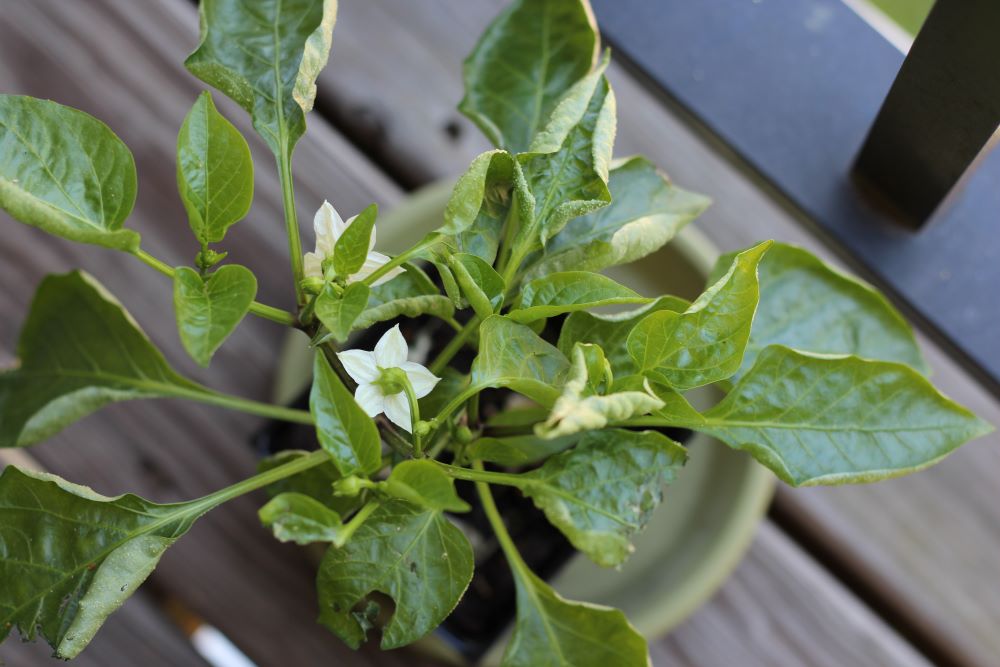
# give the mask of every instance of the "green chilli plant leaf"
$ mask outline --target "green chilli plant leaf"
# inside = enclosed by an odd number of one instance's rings
[[[648,667],[647,641],[622,612],[595,600],[567,600],[538,575],[537,543],[522,553],[526,510],[558,531],[581,556],[604,568],[679,567],[654,553],[628,561],[656,512],[677,513],[675,525],[700,531],[702,514],[675,483],[684,472],[691,430],[720,441],[790,486],[870,483],[923,470],[993,427],[936,389],[910,326],[878,290],[797,247],[765,239],[679,281],[651,279],[623,266],[646,257],[642,268],[705,264],[658,252],[679,235],[681,252],[699,243],[687,226],[709,206],[709,198],[681,188],[644,156],[614,157],[617,105],[593,12],[586,0],[513,0],[487,28],[464,64],[465,95],[459,106],[496,147],[475,157],[462,175],[381,216],[376,202],[344,221],[332,203],[343,193],[329,193],[313,218],[315,251],[303,252],[296,202],[317,195],[295,191],[291,158],[317,96],[316,80],[331,50],[336,0],[200,0],[201,42],[185,63],[190,73],[237,102],[276,157],[295,306],[289,311],[255,301],[276,277],[229,262],[221,243],[252,206],[255,175],[248,143],[203,91],[178,129],[177,186],[198,250],[189,266],[174,266],[139,248],[139,233],[123,227],[136,199],[137,174],[130,150],[99,120],[53,102],[0,94],[0,207],[15,219],[66,239],[126,252],[172,280],[175,328],[188,355],[205,368],[227,343],[212,372],[240,360],[231,336],[249,314],[290,328],[277,399],[269,402],[222,393],[181,375],[151,341],[174,337],[168,317],[151,323],[152,339],[98,279],[80,271],[45,277],[32,300],[11,367],[0,374],[0,447],[26,447],[61,432],[68,443],[85,431],[66,427],[110,403],[153,398],[182,399],[303,426],[293,438],[278,435],[255,473],[203,497],[162,505],[128,494],[109,498],[55,476],[7,466],[0,476],[0,637],[46,638],[59,658],[75,658],[198,518],[219,505],[260,489],[258,518],[276,540],[324,551],[316,576],[317,621],[353,649],[375,640],[392,650],[459,627],[509,627],[500,667]],[[375,249],[403,227],[418,241],[391,257]],[[701,294],[664,294],[673,285],[706,285]],[[510,567],[510,579],[494,576],[497,555]],[[617,578],[593,589],[626,594]],[[465,617],[484,607],[499,612],[488,619]],[[642,576],[649,597],[662,577]],[[703,468],[692,483],[719,482]],[[148,221],[182,231],[178,220]]]

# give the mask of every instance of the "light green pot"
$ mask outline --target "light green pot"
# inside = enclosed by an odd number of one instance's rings
[[[675,482],[665,490],[665,499],[646,529],[634,540],[635,552],[621,569],[601,568],[582,555],[576,555],[550,583],[566,598],[621,608],[643,634],[651,639],[665,634],[693,613],[715,593],[743,557],[772,495],[774,482],[771,473],[746,456],[706,436],[695,434],[687,443],[691,458]],[[607,271],[613,278],[648,296],[671,294],[693,299],[700,293],[719,251],[692,226],[688,226],[667,247],[636,263]],[[443,213],[452,185],[443,181],[419,191],[378,221],[379,250],[394,253],[404,250],[441,224]],[[302,337],[295,337],[287,346],[276,398],[288,401],[302,391],[310,373],[311,361]],[[687,396],[701,410],[720,399],[717,390],[697,390]],[[441,657],[456,659],[441,642],[433,638],[422,643],[422,648]],[[498,664],[507,637],[503,637],[482,662],[488,665]]]

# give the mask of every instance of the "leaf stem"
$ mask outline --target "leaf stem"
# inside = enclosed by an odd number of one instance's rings
[[[380,502],[372,500],[368,502],[359,510],[354,515],[345,525],[341,534],[343,543],[348,542],[356,532],[379,506]]]
[[[512,569],[517,574],[523,577],[525,572],[530,571],[513,540],[508,532],[490,491],[488,484],[481,482],[476,482],[476,488],[480,498],[482,506],[500,545]],[[476,461],[472,464],[476,467],[475,472],[486,474],[480,461]]]
[[[417,424],[421,421],[418,400],[409,377],[403,374],[404,379],[403,388],[409,404],[411,415],[411,429],[413,450],[412,454],[414,458],[421,458],[423,454],[423,449],[422,438],[417,428]]]
[[[289,462],[246,479],[196,500],[191,504],[200,512],[206,511],[228,501],[286,478],[330,461],[330,455],[325,450],[317,450],[304,456],[294,459]]]
[[[392,270],[400,266],[414,256],[440,240],[435,235],[429,235],[410,248],[398,255],[394,257],[389,261],[364,278],[361,282],[369,286]]]
[[[264,403],[244,398],[220,393],[206,387],[199,387],[195,389],[189,389],[181,387],[171,386],[164,391],[177,398],[184,398],[203,403],[227,408],[268,418],[309,425],[314,423],[311,412]]]
[[[292,327],[298,326],[297,318],[291,313],[278,308],[253,301],[250,306],[249,311],[259,317]],[[135,251],[134,256],[149,266],[166,276],[172,279],[175,273],[174,268],[140,248]]]
[[[291,165],[291,151],[285,140],[279,150],[277,158],[279,177],[282,190],[282,197],[285,225],[296,296],[296,303],[301,306],[305,301],[304,294],[301,284],[304,276],[304,262],[295,202],[293,179]]]
[[[447,474],[455,479],[480,483],[487,483],[523,488],[530,482],[516,474],[487,471],[482,468],[481,462],[474,462],[476,469],[470,469],[434,461]]]
[[[462,348],[477,328],[480,323],[480,318],[477,315],[468,321],[434,360],[428,368],[434,374],[440,376],[445,367]]]

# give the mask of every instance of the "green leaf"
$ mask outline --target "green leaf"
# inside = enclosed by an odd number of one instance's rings
[[[338,277],[346,278],[358,272],[364,264],[368,254],[374,244],[372,240],[372,232],[378,213],[378,206],[373,203],[363,210],[348,223],[346,228],[335,244],[333,259],[334,269]]]
[[[454,315],[454,306],[449,298],[443,295],[423,271],[411,264],[404,264],[405,272],[389,281],[371,289],[367,305],[365,309],[353,324],[354,329],[365,329],[378,322],[391,320],[402,316],[412,318],[427,314],[446,318]]]
[[[646,306],[626,312],[611,314],[595,314],[582,311],[571,313],[563,323],[558,344],[559,349],[569,356],[576,343],[588,343],[600,346],[616,375],[624,377],[638,373],[639,369],[628,352],[627,339],[636,324],[649,314],[666,310],[678,313],[684,312],[691,304],[682,298],[670,296],[663,296]]]
[[[575,445],[579,436],[571,436],[548,439],[544,439],[534,435],[522,435],[496,438],[490,437],[480,438],[469,445],[465,452],[468,458],[510,467],[528,466],[546,459]]]
[[[735,374],[741,365],[759,296],[757,266],[772,243],[766,241],[736,255],[727,273],[701,295],[687,310],[680,314],[667,310],[656,312],[643,319],[628,336],[627,346],[640,371],[682,391],[728,378]]]
[[[348,536],[339,514],[320,502],[307,495],[295,493],[283,493],[270,500],[259,512],[259,518],[264,525],[272,529],[276,538],[283,542],[293,542],[300,545],[306,545],[319,542],[326,542],[338,547],[343,546]]]
[[[633,262],[654,252],[666,244],[686,225],[701,214],[710,203],[709,198],[677,188],[644,157],[632,157],[611,168],[608,185],[613,200],[609,205],[594,212],[572,220],[550,240],[526,275],[528,280],[556,272],[568,270],[596,271],[609,267]]]
[[[466,94],[459,106],[460,111],[472,120],[495,145],[515,153],[527,150],[535,135],[547,120],[564,92],[594,67],[598,53],[597,26],[586,0],[517,0],[491,23],[465,62],[464,75]]]
[[[327,507],[342,516],[348,515],[359,506],[359,499],[355,497],[335,496],[333,492],[333,484],[342,477],[333,462],[329,461],[271,484],[264,489],[272,498],[285,493],[302,494],[320,502]],[[261,460],[258,464],[258,472],[266,472],[297,459],[307,456],[309,452],[298,450],[286,450]]]
[[[200,11],[201,35],[200,44],[184,63],[187,69],[199,79],[223,92],[250,113],[256,130],[276,155],[290,155],[293,146],[305,131],[305,114],[312,109],[316,92],[315,80],[327,61],[337,9],[337,0],[284,0],[248,3],[243,0],[201,0]]]
[[[744,374],[752,365],[761,350],[771,344],[780,344],[797,349],[830,354],[854,354],[866,358],[897,362],[909,365],[925,375],[929,372],[910,327],[884,296],[869,285],[838,270],[800,247],[775,243],[759,264],[760,299],[740,373]],[[731,261],[731,255],[720,258],[714,272],[726,271],[721,266]]]
[[[514,569],[517,595],[517,612],[514,631],[503,656],[501,667],[538,667],[545,665],[584,667],[648,667],[650,663],[645,639],[630,623],[620,610],[593,604],[566,600],[523,565]]]
[[[461,372],[450,365],[444,369],[440,375],[441,379],[428,395],[419,400],[420,415],[436,415],[455,398],[469,386],[469,378],[467,374]]]
[[[505,317],[495,315],[485,319],[480,326],[479,353],[472,366],[471,373],[472,386],[482,389],[489,387],[506,387],[523,394],[544,405],[551,405],[559,396],[559,388],[564,383],[569,370],[569,362],[559,350],[543,340],[526,326],[515,322]]]
[[[551,274],[531,281],[522,288],[519,304],[517,308],[509,313],[508,317],[517,322],[525,323],[566,313],[617,304],[644,304],[654,301],[640,295],[631,289],[605,276],[587,271],[567,271]]]
[[[499,310],[503,303],[506,290],[505,282],[492,266],[478,256],[464,253],[460,253],[449,256],[448,262],[458,283],[466,297],[476,313],[481,319],[485,319]]]
[[[456,512],[467,512],[472,508],[456,494],[453,480],[434,462],[425,459],[404,461],[394,467],[389,477],[381,488],[389,494],[430,510]]]
[[[83,112],[49,101],[23,96],[0,94],[0,206],[15,219],[66,239],[132,252],[138,249],[140,237],[136,232],[122,228],[133,207],[137,192],[135,163],[131,152],[104,123]]]
[[[375,422],[363,411],[332,369],[322,352],[315,354],[314,377],[310,400],[310,408],[315,420],[318,439],[322,448],[329,453],[341,476],[356,474],[366,476],[378,470],[381,465],[381,442]]]
[[[368,305],[370,293],[370,288],[362,282],[349,283],[340,294],[336,293],[332,285],[326,285],[323,290],[318,296],[315,305],[315,315],[326,328],[333,339],[340,343],[346,342],[356,322]]]
[[[177,180],[179,193],[186,210],[190,226],[202,247],[222,241],[229,227],[245,217],[249,211],[253,198],[254,176],[252,158],[248,144],[242,135],[216,108],[209,92],[205,91],[200,95],[185,119],[177,139]]]
[[[600,565],[607,567],[617,566],[626,560],[632,549],[630,538],[645,526],[652,512],[662,499],[662,487],[671,482],[686,460],[685,449],[660,433],[649,431],[640,432],[614,429],[584,433],[575,449],[551,457],[541,468],[518,476],[523,481],[518,487],[544,512],[551,523],[564,533],[574,546]]]
[[[538,240],[542,245],[561,230],[570,219],[599,209],[610,203],[611,195],[608,187],[609,169],[615,133],[616,114],[615,97],[603,73],[607,59],[599,68],[573,86],[555,109],[545,129],[536,136],[528,152],[519,156],[528,186],[535,199],[534,225],[538,232]]]
[[[367,619],[361,619],[352,611],[375,591],[391,596],[395,604],[395,611],[382,633],[381,648],[386,649],[396,648],[413,642],[428,634],[442,622],[456,606],[471,580],[473,568],[473,553],[467,538],[437,510],[425,509],[399,499],[381,505],[342,548],[330,548],[322,562],[317,581],[320,604],[320,621],[350,646],[356,649],[366,639]]]
[[[225,265],[204,280],[199,273],[188,267],[178,267],[174,274],[174,306],[178,329],[182,343],[193,359],[202,366],[207,367],[213,355],[234,330],[246,315],[257,293],[257,281],[250,269],[237,265]]]
[[[792,350],[783,346],[770,346],[761,352],[752,368],[720,403],[704,414],[704,423],[692,425],[753,456],[792,486],[870,482],[910,473],[931,466],[966,441],[990,432],[993,427],[941,394],[921,375],[907,366],[893,362],[872,361],[853,356],[820,355]]]
[[[0,642],[14,626],[25,640],[33,640],[39,631],[55,650],[57,658],[73,659],[87,646],[108,616],[125,602],[154,569],[163,553],[202,515],[216,504],[205,500],[159,506],[131,494],[110,498],[46,473],[23,471],[9,465],[0,476],[0,595]]]
[[[44,278],[36,293],[18,344],[20,367],[0,375],[0,447],[26,446],[47,438],[71,423],[109,403],[131,399],[173,396],[191,397],[192,392],[206,392],[202,387],[176,374],[119,302],[88,274],[79,271]]]

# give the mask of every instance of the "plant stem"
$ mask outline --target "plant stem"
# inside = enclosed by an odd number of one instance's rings
[[[470,469],[434,461],[437,465],[441,467],[444,472],[453,478],[471,482],[496,484],[521,488],[527,485],[529,481],[516,474],[487,471],[483,470],[480,462],[474,462],[476,469]]]
[[[439,428],[445,420],[458,410],[471,398],[481,391],[481,388],[470,386],[463,391],[442,408],[436,416],[429,422],[432,426],[432,430]]]
[[[259,402],[249,399],[223,394],[205,387],[190,389],[180,387],[170,386],[163,390],[176,398],[184,398],[211,405],[219,406],[264,417],[285,421],[310,425],[314,423],[311,413],[307,411],[283,407]]]
[[[394,257],[388,262],[364,278],[361,282],[369,286],[393,269],[398,267],[423,250],[437,242],[438,238],[430,236],[423,239],[413,246],[402,253]]]
[[[297,326],[297,320],[294,315],[281,309],[254,301],[249,308],[250,312],[260,317],[282,324],[293,327]],[[173,278],[175,270],[167,264],[139,248],[133,255],[146,264],[168,277]]]
[[[287,145],[287,139],[283,138],[277,157],[279,176],[282,192],[282,197],[286,232],[294,283],[296,296],[296,303],[301,306],[305,301],[301,283],[304,276],[303,255],[295,202],[293,179],[291,167],[291,151]]]
[[[261,473],[225,488],[203,497],[192,503],[193,507],[201,511],[206,511],[228,501],[291,476],[325,463],[330,460],[329,454],[322,450],[317,450],[309,454],[292,460],[282,465]]]
[[[480,323],[480,319],[476,316],[469,320],[434,360],[428,368],[434,374],[440,376],[441,373],[454,356],[459,352],[476,329]]]
[[[418,400],[409,378],[404,375],[405,380],[402,384],[409,404],[411,415],[411,428],[413,451],[413,458],[421,458],[423,454],[422,438],[417,429],[417,424],[421,421],[420,416]]]
[[[356,531],[370,516],[381,504],[377,501],[370,501],[354,514],[354,516],[344,525],[344,529],[342,533],[342,539],[343,543],[348,542]]]
[[[529,569],[520,554],[504,523],[490,491],[488,484],[481,482],[477,482],[476,487],[483,508],[511,568],[516,575],[523,576]],[[472,464],[476,467],[476,471],[486,473],[482,469],[482,463],[477,461]]]

